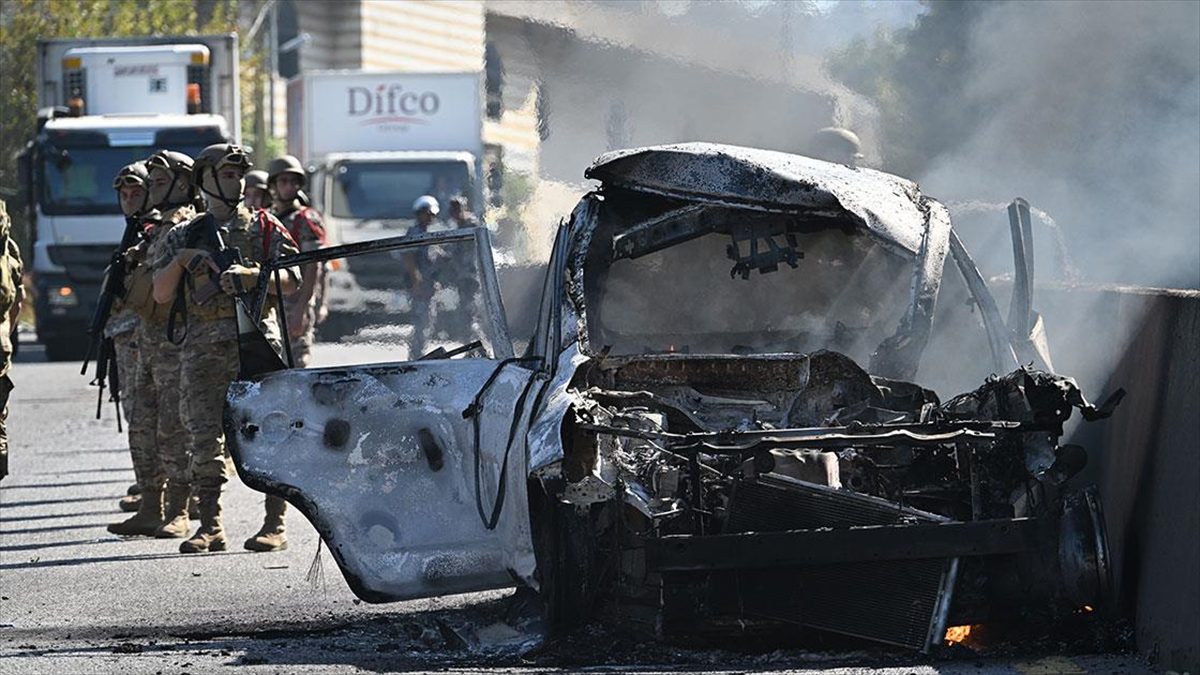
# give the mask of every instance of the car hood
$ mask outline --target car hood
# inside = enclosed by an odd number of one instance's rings
[[[613,151],[600,156],[585,172],[585,176],[611,186],[688,200],[777,212],[812,213],[849,219],[879,238],[913,255],[920,250],[933,199],[923,196],[915,182],[878,171],[847,166],[781,152],[709,143],[687,143]]]

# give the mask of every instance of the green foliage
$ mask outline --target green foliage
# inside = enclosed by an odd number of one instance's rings
[[[227,33],[236,30],[238,0],[60,0],[1,0],[0,5],[0,198],[18,201],[19,190],[15,156],[32,136],[36,127],[37,101],[37,60],[36,41],[40,38],[69,37],[112,37],[158,35],[185,35]],[[10,208],[15,220],[16,238],[20,241],[29,235],[22,208]]]
[[[879,32],[869,40],[858,40],[833,53],[825,62],[830,74],[851,88],[875,101],[880,111],[882,150],[886,170],[902,175],[920,175],[934,157],[962,142],[977,123],[981,112],[963,104],[969,66],[966,56],[969,38],[976,21],[992,3],[969,1],[965,2],[929,2],[927,10],[911,28],[891,33]]]

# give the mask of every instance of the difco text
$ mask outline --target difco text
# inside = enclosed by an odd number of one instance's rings
[[[373,89],[357,85],[348,88],[348,115],[353,116],[412,115],[432,115],[437,113],[440,107],[440,100],[437,94],[431,91],[421,92],[407,91],[399,84],[385,85],[381,84]]]

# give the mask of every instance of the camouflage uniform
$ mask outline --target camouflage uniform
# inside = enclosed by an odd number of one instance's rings
[[[323,267],[317,267],[317,276],[314,291],[307,303],[301,303],[299,292],[285,297],[284,306],[287,318],[300,314],[305,314],[305,332],[300,337],[291,339],[290,344],[295,365],[302,368],[307,366],[311,359],[311,349],[315,334],[315,325],[323,319],[326,275]],[[296,199],[284,210],[275,209],[273,212],[286,227],[301,251],[313,250],[324,246],[326,242],[326,233],[320,213],[315,209],[303,205]]]
[[[136,396],[136,379],[138,363],[138,347],[135,333],[140,322],[138,314],[124,303],[122,298],[114,299],[114,311],[105,325],[104,336],[113,340],[120,388],[121,410],[128,424],[130,450],[136,484],[144,491],[147,485],[161,485],[163,478],[161,466],[157,461],[153,445],[143,445],[134,437],[132,421],[136,413],[133,402]]]
[[[186,335],[180,350],[181,419],[185,431],[193,485],[200,496],[203,522],[205,504],[216,511],[215,522],[220,523],[219,499],[221,488],[230,475],[222,427],[223,408],[228,385],[235,380],[239,369],[238,334],[235,298],[220,292],[202,304],[195,301],[194,292],[210,283],[210,275],[203,270],[195,274],[186,274],[181,280],[187,311]],[[254,266],[261,261],[298,252],[285,228],[264,210],[254,213],[239,204],[233,219],[218,226],[226,246],[240,250],[247,266]],[[154,270],[167,269],[182,248],[197,248],[214,251],[201,230],[208,219],[202,215],[165,233],[152,261]],[[274,303],[265,303],[259,326],[268,337],[278,339],[279,331]],[[223,550],[226,542],[222,531],[200,550]]]
[[[11,335],[15,327],[9,320],[9,315],[12,310],[20,305],[24,295],[22,283],[22,262],[19,249],[14,241],[8,236],[10,223],[4,201],[0,199],[0,243],[4,248],[0,253],[0,275],[5,275],[0,281],[0,286],[5,289],[0,301],[0,480],[8,474],[8,440],[6,428],[8,398],[14,386],[9,375],[13,349]]]
[[[136,311],[140,319],[134,333],[138,349],[137,371],[133,383],[134,396],[129,418],[130,445],[152,449],[158,471],[168,482],[167,524],[182,516],[183,520],[165,531],[160,527],[155,532],[156,536],[182,537],[187,531],[186,505],[190,491],[191,477],[184,432],[180,415],[180,348],[166,338],[166,325],[170,307],[156,303],[153,297],[152,280],[153,272],[147,262],[156,257],[164,233],[174,226],[189,220],[196,215],[194,207],[187,205],[167,210],[147,233],[148,238],[133,251],[133,257],[141,264],[132,271],[127,281],[126,305]]]

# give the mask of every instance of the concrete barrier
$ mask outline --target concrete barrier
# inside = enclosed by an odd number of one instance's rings
[[[1095,481],[1101,488],[1116,583],[1116,609],[1135,621],[1137,648],[1162,668],[1200,673],[1200,292],[1121,288],[1065,289],[1039,289],[1037,303],[1047,322],[1056,371],[1077,377],[1085,392],[1094,397],[1124,387],[1128,395],[1109,421],[1075,426],[1069,440],[1089,448],[1094,459],[1081,479]]]

